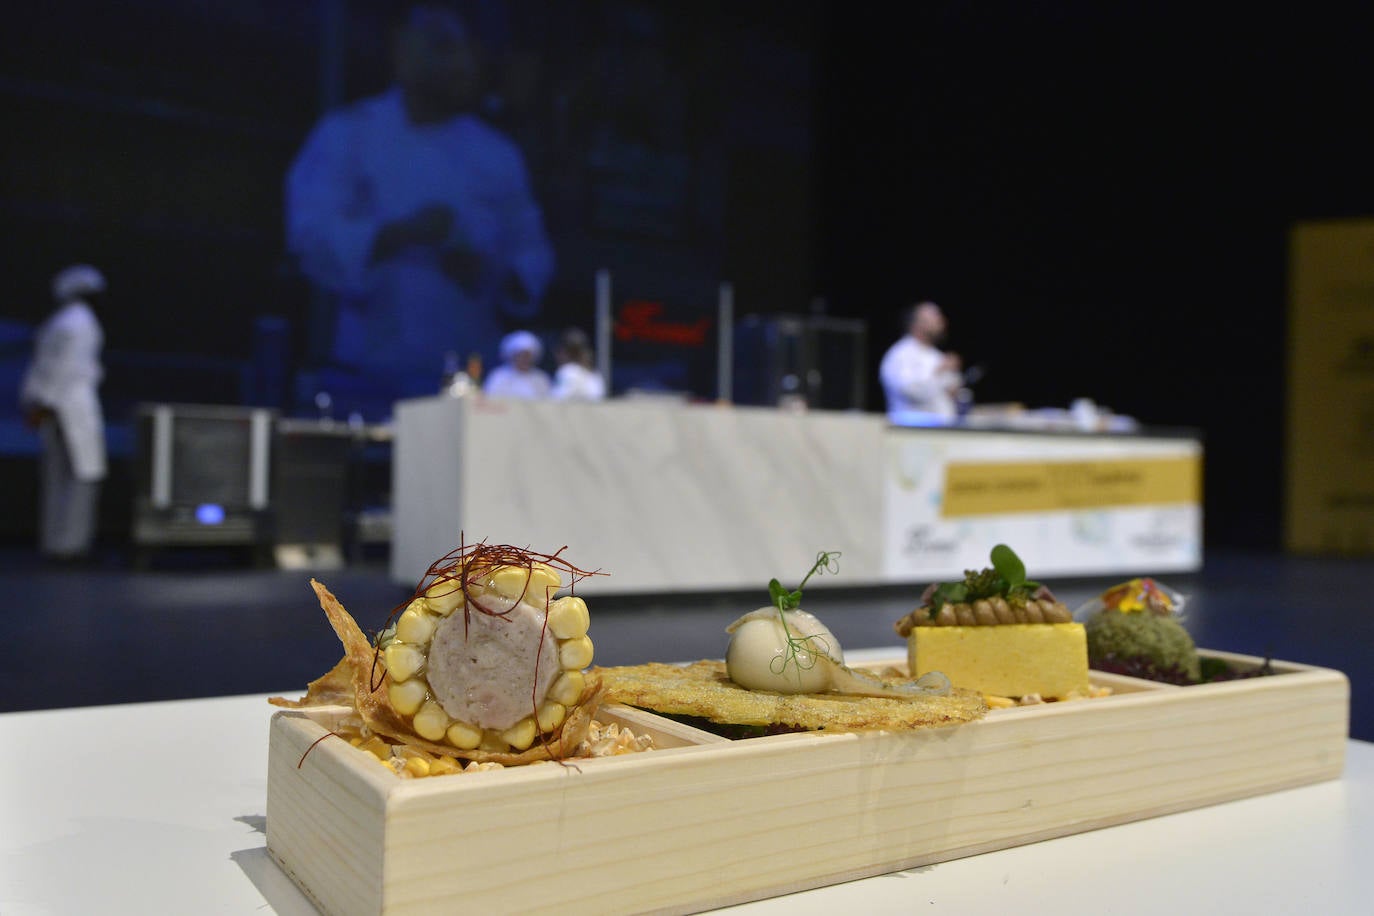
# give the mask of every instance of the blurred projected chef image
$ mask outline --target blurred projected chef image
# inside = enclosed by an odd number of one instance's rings
[[[522,322],[536,314],[553,271],[553,256],[519,148],[477,113],[483,93],[480,51],[465,21],[445,3],[422,3],[411,7],[394,36],[395,85],[388,91],[326,115],[311,133],[286,176],[287,241],[303,273],[328,296],[336,310],[332,362],[370,378],[397,397],[431,393],[448,349],[459,348],[493,362],[499,338],[509,322]]]
[[[73,265],[56,274],[51,285],[57,308],[36,333],[33,357],[23,379],[20,400],[27,424],[40,435],[40,551],[46,560],[64,563],[80,562],[88,557],[94,536],[100,483],[107,474],[103,416],[97,390],[103,375],[100,358],[104,336],[94,308],[107,288],[102,273],[90,265]]]
[[[958,414],[956,398],[964,382],[961,359],[957,354],[943,351],[939,347],[947,334],[947,320],[941,308],[934,302],[924,301],[907,310],[906,334],[888,349],[879,365],[880,380],[886,396],[888,417],[895,422],[934,426],[952,422]]]

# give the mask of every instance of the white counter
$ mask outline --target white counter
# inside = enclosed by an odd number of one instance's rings
[[[985,565],[992,544],[1006,541],[1020,552],[1035,576],[1191,571],[1201,567],[1201,444],[1194,438],[893,428],[877,414],[823,412],[619,401],[587,405],[426,397],[397,404],[393,464],[394,531],[390,574],[399,584],[414,585],[426,568],[465,538],[552,551],[566,545],[570,563],[611,573],[580,584],[588,594],[757,589],[772,577],[800,577],[820,550],[841,551],[840,576],[815,578],[809,587],[926,582]]]
[[[457,545],[460,528],[469,541],[512,544],[549,552],[567,544],[566,559],[583,568],[600,568],[611,574],[585,581],[578,590],[626,593],[766,587],[768,578],[804,574],[819,550],[841,550],[845,581],[875,582],[882,566],[882,490],[879,459],[886,423],[872,414],[798,414],[761,409],[626,402],[572,404],[431,398],[400,402],[396,410],[393,467],[394,530],[390,571],[397,582],[412,586],[429,564]]]
[[[0,858],[0,913],[10,916],[77,914],[271,913],[311,916],[316,910],[266,854],[264,832],[268,726],[273,710],[261,695],[220,699],[0,714]],[[1363,914],[1374,893],[1374,744],[1351,741],[1343,779],[735,907],[739,913],[832,914],[839,912],[892,913],[1051,913],[1057,916],[1215,912]]]

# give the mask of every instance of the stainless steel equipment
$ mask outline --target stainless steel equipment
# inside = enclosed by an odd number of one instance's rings
[[[142,561],[147,548],[166,546],[260,546],[266,544],[270,528],[270,475],[271,441],[276,412],[268,409],[211,405],[145,404],[137,408],[136,487],[132,539]]]
[[[272,466],[272,541],[276,563],[280,568],[301,569],[325,569],[342,567],[345,513],[349,497],[349,471],[357,437],[348,425],[325,420],[281,419],[276,423]]]

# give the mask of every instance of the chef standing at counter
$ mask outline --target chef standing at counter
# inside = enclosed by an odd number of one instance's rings
[[[572,401],[600,401],[606,398],[605,381],[593,366],[591,345],[586,333],[577,328],[567,328],[561,337],[556,352],[558,367],[554,376],[552,396],[555,400]]]
[[[956,394],[963,383],[960,358],[957,354],[943,351],[938,346],[946,337],[947,322],[943,312],[935,302],[924,301],[908,309],[907,333],[887,350],[880,364],[879,374],[886,398],[888,418],[896,422],[922,425],[937,425],[951,423],[957,416]]]
[[[486,397],[525,400],[540,400],[550,397],[552,387],[550,377],[537,365],[543,354],[542,342],[533,333],[522,330],[504,336],[500,346],[501,363],[488,376],[482,389]]]
[[[58,308],[37,331],[33,358],[25,374],[20,399],[28,426],[37,430],[41,438],[40,482],[41,492],[40,549],[46,559],[61,562],[78,562],[88,555],[94,533],[100,482],[107,474],[103,416],[97,390],[103,374],[100,358],[104,335],[91,304],[107,289],[103,274],[89,265],[74,265],[58,273],[51,284]]]

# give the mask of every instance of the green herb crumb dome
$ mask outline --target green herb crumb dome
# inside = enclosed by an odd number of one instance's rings
[[[1091,664],[1112,655],[1122,659],[1144,658],[1160,669],[1175,668],[1186,673],[1195,682],[1200,676],[1199,660],[1194,642],[1183,626],[1170,616],[1162,616],[1150,613],[1102,610],[1085,623],[1089,659]]]

